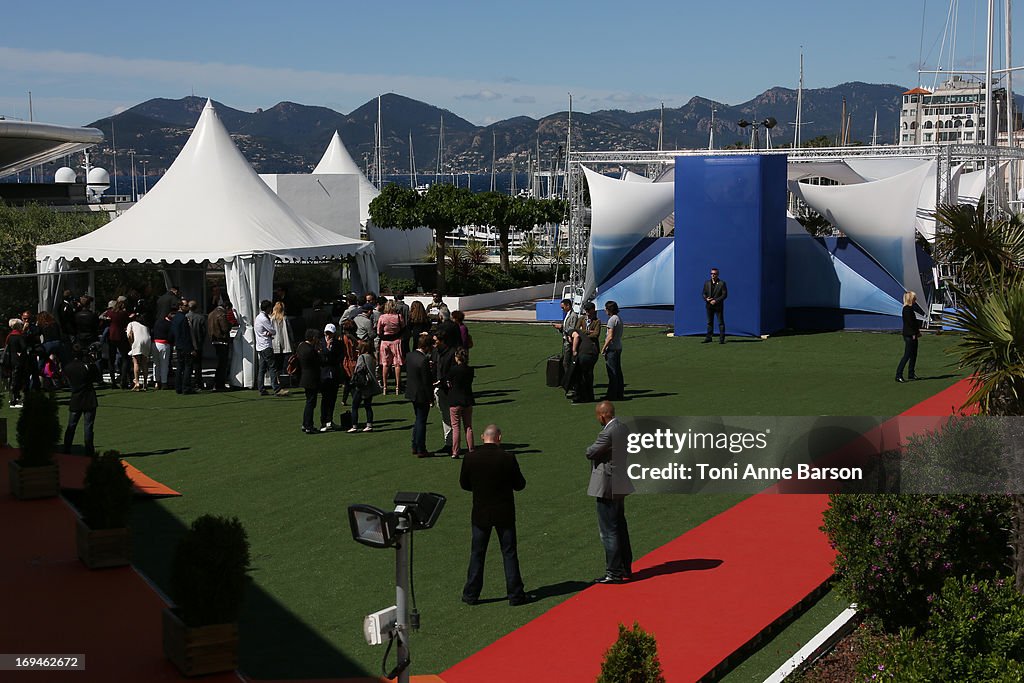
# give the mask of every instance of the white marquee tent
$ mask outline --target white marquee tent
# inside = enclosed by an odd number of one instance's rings
[[[359,179],[359,207],[360,223],[366,227],[369,217],[369,204],[380,194],[380,190],[369,181],[352,158],[342,141],[339,134],[336,130],[334,135],[317,166],[313,169],[312,174],[350,174],[357,175]]]
[[[241,324],[233,346],[232,375],[236,384],[252,387],[255,377],[253,323],[260,299],[271,299],[275,262],[317,262],[352,258],[356,289],[378,291],[378,275],[373,243],[342,236],[294,213],[259,177],[239,151],[208,100],[190,138],[159,184],[126,213],[90,234],[63,243],[37,247],[37,273],[55,274],[72,269],[72,264],[140,263],[145,264],[223,264],[229,297],[234,304]],[[40,277],[40,304],[52,311],[59,289],[59,277]]]

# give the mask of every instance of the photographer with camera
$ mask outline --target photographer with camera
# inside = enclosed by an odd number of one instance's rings
[[[102,379],[96,361],[99,348],[98,341],[85,352],[79,344],[72,348],[72,361],[65,366],[64,373],[69,385],[71,393],[69,401],[69,418],[64,437],[64,453],[70,453],[78,423],[84,416],[85,454],[90,457],[95,456],[94,439],[94,425],[98,401],[94,384]]]

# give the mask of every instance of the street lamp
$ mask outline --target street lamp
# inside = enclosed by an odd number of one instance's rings
[[[395,509],[389,512],[367,504],[353,504],[348,507],[348,518],[353,540],[373,548],[396,548],[396,604],[367,616],[364,620],[364,634],[369,645],[376,645],[388,640],[388,652],[397,639],[397,664],[393,670],[384,672],[387,678],[398,678],[399,683],[408,683],[410,658],[409,631],[419,629],[419,614],[415,606],[412,576],[412,551],[413,531],[430,529],[434,526],[446,503],[445,496],[434,493],[398,492],[394,499]],[[408,609],[407,596],[412,599],[412,611]]]
[[[742,119],[736,124],[741,128],[745,129],[751,127],[751,138],[750,149],[759,149],[760,145],[758,133],[758,128],[764,127],[765,131],[767,149],[772,149],[770,130],[777,125],[777,120],[773,117],[769,117],[759,122],[755,121],[753,122]]]
[[[143,169],[144,190],[143,195],[148,194],[148,173],[147,166],[150,162],[147,160],[140,160],[140,164],[142,165]]]

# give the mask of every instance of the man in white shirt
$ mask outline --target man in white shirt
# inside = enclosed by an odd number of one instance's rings
[[[264,384],[265,375],[269,372],[271,376],[271,387],[275,395],[280,395],[281,391],[273,357],[272,342],[276,332],[275,326],[268,316],[274,306],[270,300],[262,300],[260,304],[260,313],[256,318],[254,323],[255,345],[257,356],[257,387],[261,396],[268,394]]]

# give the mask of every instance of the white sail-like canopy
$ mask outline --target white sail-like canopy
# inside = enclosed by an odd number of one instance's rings
[[[934,161],[886,179],[846,186],[817,186],[794,182],[789,184],[791,190],[835,226],[844,232],[875,260],[907,290],[916,292],[923,302],[923,287],[917,263],[915,237],[917,208],[922,186],[930,174],[934,174]]]
[[[830,179],[845,185],[865,182],[865,178],[852,169],[845,161],[840,159],[831,161],[798,161],[790,160],[787,166],[787,179],[792,182],[805,178],[821,177]]]
[[[639,182],[630,182],[607,177],[584,167],[592,202],[592,216],[584,300],[588,298],[637,243],[674,209],[675,183]]]
[[[313,170],[312,174],[351,174],[358,175],[359,181],[359,191],[360,223],[365,227],[369,218],[369,205],[381,192],[370,182],[348,152],[336,130],[319,163]]]
[[[161,181],[132,208],[108,224],[84,236],[59,244],[40,246],[36,249],[37,272],[57,274],[70,268],[70,262],[182,264],[224,263],[229,295],[243,324],[235,341],[236,378],[245,385],[252,379],[252,325],[259,300],[272,295],[274,262],[320,261],[352,256],[364,289],[376,291],[378,280],[373,243],[347,238],[296,214],[259,177],[234,144],[209,100],[187,142]],[[58,277],[41,278],[41,304],[52,310]]]

